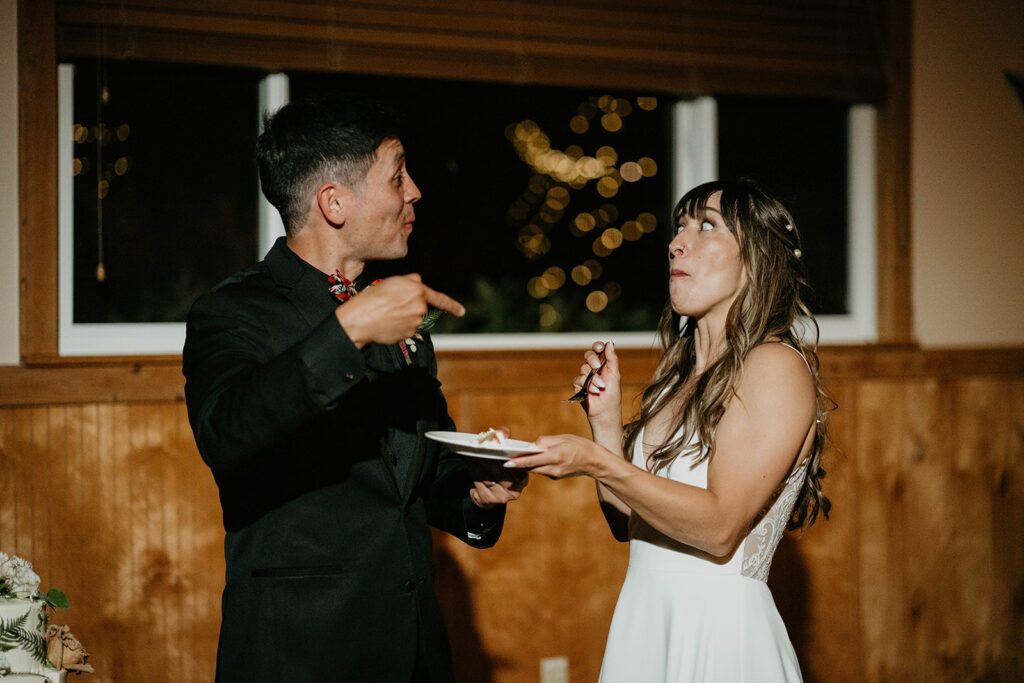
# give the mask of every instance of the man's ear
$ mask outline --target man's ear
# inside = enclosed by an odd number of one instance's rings
[[[315,198],[318,209],[326,222],[336,228],[342,227],[345,222],[346,214],[351,192],[344,186],[335,182],[326,182],[317,189]]]

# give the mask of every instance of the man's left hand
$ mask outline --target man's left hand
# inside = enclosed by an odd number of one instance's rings
[[[473,479],[473,487],[469,492],[470,500],[478,507],[482,509],[490,509],[497,505],[504,505],[511,501],[517,500],[528,483],[528,472],[510,470],[503,467],[501,461],[475,459],[471,457],[470,472]],[[506,427],[497,427],[498,431],[503,431],[506,437],[510,436],[510,430]]]
[[[511,501],[517,500],[528,483],[528,472],[516,472],[510,473],[506,472],[501,474],[502,480],[475,480],[473,488],[469,492],[470,500],[478,507],[482,509],[489,509],[497,505],[504,505]]]

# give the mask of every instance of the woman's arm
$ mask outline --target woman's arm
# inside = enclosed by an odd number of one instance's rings
[[[622,503],[656,529],[677,540],[717,556],[729,555],[749,531],[750,525],[808,446],[815,415],[815,393],[812,379],[799,355],[774,343],[755,348],[745,361],[743,379],[718,426],[715,449],[708,471],[708,489],[704,489],[656,476],[627,462],[617,453],[576,436],[544,437],[537,442],[548,447],[543,453],[516,458],[512,466],[531,468],[535,472],[557,478],[573,474],[585,474],[596,479]]]
[[[586,413],[591,430],[593,442],[624,459],[622,448],[623,434],[621,403],[621,378],[618,359],[612,342],[597,341],[585,355],[585,361],[573,383],[573,389],[578,392],[592,370],[595,374],[589,388],[589,395],[582,405]],[[603,512],[615,539],[622,541],[627,540],[625,531],[630,513],[629,507],[601,482],[597,482],[596,493]]]
[[[631,512],[628,506],[624,503],[600,482],[596,482],[597,496],[602,513],[615,540],[626,543],[629,539],[628,526]]]

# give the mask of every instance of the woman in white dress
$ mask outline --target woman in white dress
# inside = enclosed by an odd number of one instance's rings
[[[556,478],[586,474],[596,480],[599,499],[616,537],[630,542],[630,562],[609,633],[601,674],[604,683],[708,681],[798,681],[801,677],[795,654],[766,583],[772,555],[785,528],[807,526],[830,507],[820,488],[826,417],[832,405],[822,387],[814,345],[805,340],[807,326],[816,333],[816,325],[801,295],[805,287],[799,238],[793,219],[783,205],[750,181],[701,184],[684,196],[674,210],[676,233],[669,246],[669,302],[659,327],[664,353],[651,386],[644,392],[639,419],[623,427],[618,360],[612,343],[595,343],[573,384],[579,390],[593,372],[584,404],[594,440],[568,435],[540,437],[544,452],[516,458],[507,465]]]

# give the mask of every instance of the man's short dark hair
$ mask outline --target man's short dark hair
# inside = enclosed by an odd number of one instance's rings
[[[363,95],[346,94],[293,102],[264,117],[264,129],[256,143],[256,159],[262,191],[269,201],[280,213],[287,232],[292,235],[304,225],[313,191],[324,182],[337,181],[351,187],[362,181],[375,160],[375,151],[385,139],[400,138],[401,120],[389,105]]]

